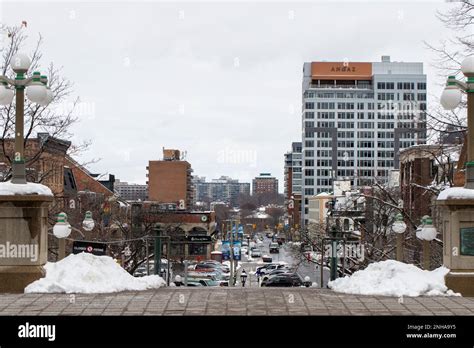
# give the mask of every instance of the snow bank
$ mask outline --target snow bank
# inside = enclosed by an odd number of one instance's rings
[[[10,181],[6,182],[0,182],[0,195],[29,195],[34,194],[38,195],[53,196],[52,191],[48,187],[41,184],[32,183],[28,182],[27,184],[13,184]]]
[[[474,190],[472,189],[468,189],[461,187],[454,187],[442,190],[438,196],[438,200],[459,199],[474,199]]]
[[[444,276],[450,271],[445,266],[432,271],[423,270],[413,265],[400,262],[393,260],[388,260],[370,264],[366,269],[355,272],[352,276],[337,279],[328,283],[328,286],[335,291],[350,294],[373,295],[398,296],[409,296],[414,297],[423,295],[432,296],[461,296],[447,289],[444,280]]]
[[[89,253],[82,253],[78,254],[72,254],[60,261],[54,263],[50,262],[45,265],[46,277],[40,279],[28,285],[25,289],[25,293],[108,293],[132,290],[143,290],[162,287],[166,284],[162,277],[155,275],[140,277],[134,277],[126,271],[109,256],[96,256]]]

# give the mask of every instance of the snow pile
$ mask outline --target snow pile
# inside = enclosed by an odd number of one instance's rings
[[[40,279],[28,285],[25,289],[25,293],[110,293],[130,290],[133,291],[143,290],[165,286],[165,281],[160,276],[154,275],[135,278],[126,271],[109,256],[96,256],[89,253],[81,253],[79,254],[71,254],[62,260],[55,263],[50,262],[45,265],[46,277]]]
[[[26,184],[14,184],[9,181],[7,182],[0,182],[0,195],[36,195],[53,196],[52,190],[46,186],[39,184],[29,182]]]
[[[443,190],[438,196],[438,200],[459,199],[474,199],[474,190],[472,189],[468,189],[461,187],[453,187]]]
[[[423,295],[432,296],[460,296],[447,288],[444,281],[444,276],[450,271],[445,267],[441,267],[435,270],[431,271],[422,270],[414,265],[404,263],[393,260],[388,260],[370,264],[366,269],[355,272],[352,276],[337,279],[328,283],[328,286],[335,291],[345,293],[367,295],[402,296],[409,296],[414,297]]]

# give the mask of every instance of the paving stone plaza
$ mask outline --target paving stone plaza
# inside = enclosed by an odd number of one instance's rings
[[[63,316],[72,315],[160,315],[237,315],[242,316],[251,315],[294,315],[299,316],[314,315],[318,316],[335,315],[422,315],[474,315],[474,297],[407,297],[399,298],[395,297],[352,295],[337,293],[327,289],[300,288],[282,289],[272,288],[260,289],[194,289],[179,287],[172,287],[147,291],[104,294],[0,294],[0,315],[59,315]]]

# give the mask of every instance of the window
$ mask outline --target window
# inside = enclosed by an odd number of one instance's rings
[[[305,128],[313,128],[314,126],[314,122],[312,121],[305,121]]]
[[[318,112],[317,115],[319,119],[334,119],[335,115],[335,113],[333,112]]]
[[[305,147],[314,147],[314,141],[312,140],[306,140],[305,143]]]
[[[426,83],[420,82],[418,82],[417,85],[417,89],[420,90],[426,90]]]
[[[378,82],[377,84],[377,88],[380,89],[385,89],[385,83],[383,82]]]
[[[357,109],[360,110],[364,110],[364,103],[357,103]]]
[[[314,102],[306,102],[305,105],[305,109],[314,109]]]
[[[314,119],[314,112],[310,112],[306,111],[305,114],[305,118],[308,119]]]
[[[417,100],[420,101],[426,101],[426,94],[424,93],[418,93],[417,96]]]
[[[317,104],[317,108],[320,109],[335,109],[335,103],[331,102],[330,103],[326,102],[318,102]]]

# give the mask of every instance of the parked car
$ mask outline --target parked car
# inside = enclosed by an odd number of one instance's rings
[[[263,255],[262,257],[262,261],[265,262],[272,262],[272,257],[268,255]]]
[[[190,287],[198,287],[203,286],[202,284],[197,281],[193,280],[189,281],[188,279],[187,286]]]
[[[279,253],[279,247],[280,247],[278,243],[276,242],[271,242],[269,246],[269,252],[272,253]]]
[[[191,281],[196,281],[203,286],[219,286],[219,281],[214,280],[206,278],[198,278],[196,279],[191,279]],[[189,283],[189,278],[188,280],[188,285]]]
[[[247,247],[248,246],[248,242],[244,240],[243,242],[242,240],[242,247]]]
[[[214,268],[219,270],[223,272],[224,273],[229,273],[230,271],[229,267],[226,265],[214,260],[207,260],[199,263],[197,264],[200,265],[208,265],[208,267],[204,266],[205,267],[198,267],[198,269],[201,268]]]
[[[263,287],[299,287],[304,285],[303,282],[299,276],[295,273],[283,273],[271,277],[265,281],[261,283],[262,288]]]
[[[257,248],[250,251],[252,252],[250,254],[252,258],[255,257],[261,257],[262,255],[261,251],[259,251],[261,250]]]
[[[280,274],[289,273],[293,273],[293,271],[289,269],[281,268],[279,269],[275,269],[271,271],[266,274],[264,274],[262,278],[262,282],[267,280],[271,277]]]
[[[260,276],[267,274],[274,270],[279,269],[290,269],[290,266],[286,264],[282,263],[271,263],[265,266],[257,267],[256,272],[257,275]]]

